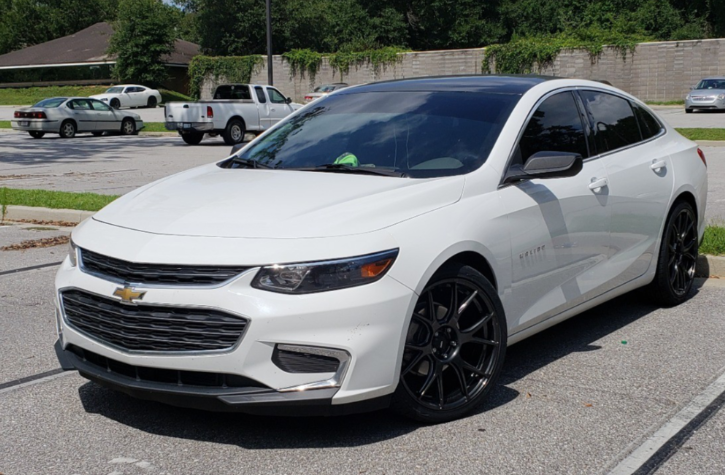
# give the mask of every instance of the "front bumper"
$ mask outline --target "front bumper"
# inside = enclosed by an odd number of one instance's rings
[[[199,132],[210,132],[214,130],[214,126],[213,122],[170,122],[166,121],[165,124],[166,129],[170,131],[178,131],[179,133],[192,132],[192,131]]]
[[[316,406],[312,413],[333,414],[372,409],[384,406],[397,385],[397,371],[408,314],[417,297],[412,290],[387,276],[372,284],[335,291],[303,295],[284,295],[251,288],[251,282],[257,271],[252,269],[224,286],[205,288],[145,288],[144,304],[150,304],[214,308],[244,317],[250,321],[238,344],[226,351],[189,353],[135,352],[116,347],[69,326],[57,299],[60,340],[58,353],[63,366],[77,369],[85,377],[143,399],[152,399],[182,406],[258,413],[268,411],[278,414],[277,407]],[[237,375],[257,382],[266,389],[241,390],[216,392],[189,386],[143,381],[84,365],[77,355],[68,351],[71,345],[123,364],[138,367]],[[335,388],[323,383],[333,380],[336,373],[298,373],[285,371],[273,361],[274,351],[280,344],[341,350],[350,355],[347,370]],[[67,260],[61,265],[56,278],[56,288],[60,290],[74,288],[110,298],[120,285],[83,272],[77,267],[71,267]]]
[[[685,103],[685,108],[693,110],[720,110],[725,109],[725,100],[716,99],[714,100],[694,100],[690,98],[686,98]]]

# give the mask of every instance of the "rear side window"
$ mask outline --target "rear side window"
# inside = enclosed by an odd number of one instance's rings
[[[594,133],[594,140],[598,154],[611,151],[637,143],[642,140],[637,121],[629,101],[620,97],[603,92],[593,91],[581,91],[580,94],[587,108]]]
[[[255,92],[259,103],[266,103],[267,101],[262,87],[257,86],[256,88],[255,86]]]
[[[251,100],[251,95],[248,86],[242,85],[224,85],[217,88],[215,92],[214,99],[233,100]]]
[[[562,92],[547,98],[537,109],[527,124],[517,150],[520,154],[521,164],[525,163],[535,153],[543,151],[551,151],[575,153],[581,154],[583,158],[588,157],[586,138],[580,113],[574,98],[571,92]]]
[[[658,120],[649,112],[637,104],[633,104],[633,106],[640,128],[642,135],[642,139],[645,140],[649,139],[659,134],[662,129],[662,127]]]

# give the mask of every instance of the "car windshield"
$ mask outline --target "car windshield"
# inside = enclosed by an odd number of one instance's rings
[[[334,91],[335,87],[334,85],[324,85],[316,88],[315,88],[313,92],[321,92],[323,93],[330,92]]]
[[[48,98],[37,103],[32,107],[54,108],[58,107],[68,99],[66,98]]]
[[[364,92],[329,96],[288,120],[257,143],[243,151],[238,157],[248,163],[254,161],[267,168],[290,169],[325,169],[332,165],[350,170],[362,168],[394,171],[417,178],[457,175],[467,173],[481,166],[485,161],[519,96],[509,94],[454,92]]]
[[[696,89],[700,90],[705,89],[725,89],[725,79],[704,79],[697,85]]]
[[[105,93],[110,94],[115,94],[122,93],[124,88],[125,87],[111,87],[105,91]]]

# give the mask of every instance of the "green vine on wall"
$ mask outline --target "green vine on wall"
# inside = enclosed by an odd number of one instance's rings
[[[588,52],[593,63],[602,52],[604,45],[614,47],[625,61],[628,52],[634,52],[637,44],[651,39],[637,35],[620,34],[596,30],[583,30],[572,33],[541,37],[530,37],[515,39],[508,43],[488,46],[485,50],[485,57],[482,63],[482,72],[486,74],[496,73],[507,74],[529,74],[540,71],[544,67],[553,63],[563,49],[582,49]]]
[[[304,77],[306,73],[309,77],[311,83],[314,82],[315,77],[321,66],[322,62],[323,54],[307,49],[296,49],[282,54],[283,59],[289,63],[291,68],[291,76],[299,75]]]
[[[397,47],[384,47],[384,48],[361,51],[343,51],[332,54],[328,56],[331,67],[340,74],[340,81],[345,75],[349,73],[351,65],[360,66],[364,64],[371,64],[376,75],[380,70],[380,68],[390,65],[402,60],[400,53],[408,51]]]
[[[208,56],[200,55],[193,57],[189,65],[188,73],[190,82],[190,95],[195,98],[199,99],[203,82],[206,77],[210,76],[216,81],[223,77],[227,82],[236,83],[249,83],[255,68],[263,62],[262,56],[255,55],[251,56],[212,57]]]

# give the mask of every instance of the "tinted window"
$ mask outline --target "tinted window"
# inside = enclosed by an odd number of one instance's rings
[[[284,103],[285,101],[285,97],[280,93],[276,90],[272,88],[267,88],[267,91],[269,95],[271,103]]]
[[[705,89],[725,89],[725,79],[704,79],[697,85],[696,89],[700,90]]]
[[[601,92],[589,91],[581,91],[580,93],[588,110],[594,133],[594,139],[597,151],[599,154],[618,149],[641,141],[640,131],[629,101],[620,97]]]
[[[643,139],[646,140],[659,134],[662,128],[662,127],[658,120],[649,112],[636,104],[632,104],[634,109],[639,123]]]
[[[215,92],[214,99],[235,100],[251,100],[251,95],[248,86],[242,85],[224,85],[218,87]]]
[[[582,121],[575,99],[571,92],[564,92],[552,96],[545,100],[534,113],[529,122],[519,143],[520,158],[523,164],[532,155],[541,151],[551,151],[577,153],[585,158],[589,156],[587,149],[586,138]]]
[[[308,107],[302,112],[288,119],[254,145],[243,152],[240,156],[276,168],[309,168],[337,162],[356,167],[377,167],[396,170],[415,178],[465,174],[477,168],[488,158],[489,153],[510,113],[519,98],[517,95],[451,92],[366,92],[330,96]]]
[[[91,100],[90,102],[94,110],[99,111],[110,111],[111,109],[110,107],[103,103],[99,101],[95,100]]]
[[[259,103],[267,103],[266,98],[262,87],[257,86],[256,88],[255,86],[255,92]]]
[[[49,98],[51,99],[46,99],[39,102],[34,105],[33,107],[55,108],[59,107],[62,103],[66,101],[66,98]]]

